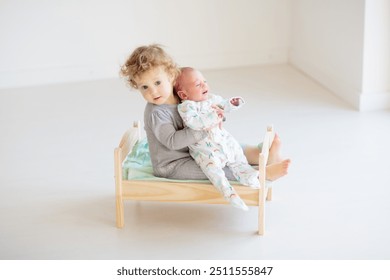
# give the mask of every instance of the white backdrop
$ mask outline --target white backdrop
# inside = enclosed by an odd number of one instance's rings
[[[162,44],[181,66],[190,65],[202,69],[237,67],[251,65],[290,63],[315,79],[355,107],[364,110],[390,108],[390,0],[149,0],[0,0],[0,88],[5,88],[100,79],[118,77],[118,67],[134,48],[140,45],[154,43]]]
[[[287,63],[290,21],[290,0],[124,0],[109,0],[105,1],[81,0],[0,0],[0,87],[11,87],[104,78],[117,77],[119,65],[134,48],[142,44],[157,43],[165,45],[167,50],[177,61],[180,65],[192,65],[199,68],[220,68],[269,63]]]

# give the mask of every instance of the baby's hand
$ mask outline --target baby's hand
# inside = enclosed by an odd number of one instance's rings
[[[239,106],[240,104],[240,100],[242,99],[238,98],[232,98],[230,101],[231,104],[235,106]]]
[[[224,110],[218,106],[216,105],[214,105],[210,106],[214,109],[218,116],[218,118],[219,118],[223,119],[224,115]]]
[[[222,128],[222,123],[225,118],[224,115],[224,110],[220,107],[216,105],[212,105],[212,107],[215,111],[217,114],[219,121],[218,126],[221,130]]]

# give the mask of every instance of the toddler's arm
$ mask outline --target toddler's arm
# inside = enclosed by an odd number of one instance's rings
[[[199,141],[203,139],[207,136],[207,132],[203,131],[198,131],[191,129],[187,127],[181,130],[176,130],[171,120],[165,116],[160,114],[152,114],[152,129],[156,137],[161,144],[172,150],[177,150],[182,149],[194,144]]]

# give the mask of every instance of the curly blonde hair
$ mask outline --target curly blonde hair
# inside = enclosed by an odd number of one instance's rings
[[[138,77],[145,72],[156,67],[163,67],[168,74],[173,78],[173,85],[180,73],[180,69],[170,56],[163,50],[162,46],[155,44],[151,45],[143,46],[136,48],[121,67],[120,71],[120,75],[126,80],[127,84],[136,89],[137,89],[137,85],[134,79]]]

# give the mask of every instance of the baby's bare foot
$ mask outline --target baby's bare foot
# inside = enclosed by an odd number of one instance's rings
[[[280,155],[281,145],[281,141],[277,133],[275,136],[269,151],[269,155],[267,165],[268,165],[281,162],[282,160],[282,159]]]
[[[291,162],[290,158],[276,163],[274,163],[266,166],[266,179],[270,181],[274,181],[284,176],[288,173],[288,169]]]

